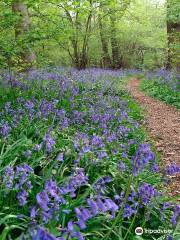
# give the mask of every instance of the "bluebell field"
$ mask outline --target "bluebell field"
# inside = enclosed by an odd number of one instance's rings
[[[74,69],[55,68],[43,70],[35,70],[26,75],[11,76],[6,73],[2,73],[3,87],[1,87],[0,109],[0,240],[8,239],[59,240],[81,239],[94,240],[121,240],[136,239],[135,228],[140,227],[151,229],[171,229],[172,235],[142,235],[142,239],[178,239],[177,232],[177,227],[180,208],[175,199],[168,197],[161,179],[167,175],[174,175],[180,172],[180,167],[173,165],[164,170],[159,166],[157,157],[143,130],[139,124],[140,112],[126,92],[118,87],[128,74],[139,74],[137,70],[125,71],[121,70],[117,71],[94,69],[78,71]]]
[[[141,83],[141,90],[145,92],[150,96],[166,103],[167,104],[175,106],[178,109],[180,109],[180,76],[179,72],[174,70],[174,71],[167,70],[162,68],[162,69],[157,70],[152,72],[147,72],[145,76],[146,76],[144,80]]]
[[[167,70],[163,68],[157,70],[156,71],[150,72],[147,73],[147,79],[152,80],[154,79],[156,82],[162,85],[166,85],[167,86],[172,90],[176,92],[180,90],[180,74],[176,71]]]

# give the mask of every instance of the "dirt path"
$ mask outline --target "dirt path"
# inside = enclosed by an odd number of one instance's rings
[[[136,79],[132,79],[128,85],[128,89],[133,97],[140,105],[144,109],[145,117],[145,122],[144,124],[150,135],[155,142],[157,149],[161,154],[162,162],[165,167],[173,163],[180,165],[180,113],[173,107],[169,106],[164,103],[145,95],[145,94],[138,89],[140,81]],[[170,178],[170,182],[168,185],[168,192],[173,195],[180,195],[180,175]]]

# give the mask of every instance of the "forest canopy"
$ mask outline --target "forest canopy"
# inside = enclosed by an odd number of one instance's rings
[[[1,68],[5,68],[9,67],[19,69],[49,66],[73,66],[79,69],[83,69],[90,66],[116,69],[121,68],[128,68],[151,69],[163,67],[170,68],[177,67],[178,63],[179,37],[179,14],[180,4],[178,0],[158,0],[82,0],[74,1],[65,0],[61,1],[57,0],[2,0],[0,3],[0,62]]]

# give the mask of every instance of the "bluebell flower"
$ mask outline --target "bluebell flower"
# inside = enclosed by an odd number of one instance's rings
[[[64,153],[59,153],[56,158],[57,161],[62,162],[64,161]]]
[[[37,211],[38,211],[36,207],[32,206],[34,207],[31,207],[30,212],[30,217],[31,219],[35,219],[37,215]]]
[[[47,153],[53,152],[52,151],[55,144],[55,140],[51,137],[49,133],[48,132],[45,136],[44,140],[45,146]]]
[[[124,162],[120,161],[117,163],[118,170],[121,172],[124,172],[126,169],[126,164]]]
[[[102,151],[98,152],[97,156],[98,154],[98,159],[101,160],[106,157],[108,156],[106,152],[107,151]]]
[[[104,147],[104,145],[101,137],[94,134],[92,137],[91,142],[92,145],[96,147]]]
[[[61,201],[60,192],[60,190],[58,186],[57,188],[56,182],[51,179],[47,181],[46,180],[45,187],[46,192],[48,192],[50,196],[54,198],[57,202],[60,201]]]
[[[46,223],[53,218],[56,219],[60,218],[59,217],[59,209],[61,204],[65,204],[65,201],[62,195],[62,193],[60,189],[57,185],[56,182],[51,179],[49,180],[47,180],[45,184],[44,190],[40,192],[36,195],[37,204],[40,211],[39,210],[39,214],[42,218],[44,223],[45,222]]]
[[[107,198],[106,198],[104,202],[105,202],[105,204],[108,209],[109,210],[113,212],[116,212],[119,208],[111,199]]]
[[[97,215],[98,213],[98,208],[97,204],[94,200],[89,198],[88,200],[87,198],[87,203],[93,214],[93,215]]]
[[[28,100],[24,103],[24,107],[29,110],[33,110],[34,107],[34,103],[32,101]]]
[[[111,182],[112,182],[112,178],[108,176],[104,176],[106,177],[101,177],[94,183],[93,187],[97,195],[101,195],[105,194],[106,189],[106,185]]]
[[[169,175],[175,175],[179,173],[180,173],[180,166],[176,164],[172,164],[166,168],[166,173]]]
[[[153,164],[150,169],[151,169],[152,172],[157,173],[159,172],[159,166],[157,164]]]
[[[132,210],[132,207],[128,204],[126,204],[124,210],[123,217],[126,218],[130,218],[135,212],[133,208]]]
[[[104,204],[106,203],[102,203],[104,202],[100,199],[102,198],[97,198],[96,203],[98,207],[103,213],[107,212],[108,209],[106,205]]]
[[[57,238],[48,232],[45,228],[38,226],[33,232],[33,234],[31,230],[30,230],[32,238],[32,240],[57,240]]]
[[[13,187],[15,188],[17,192],[17,196],[16,196],[19,202],[20,207],[21,206],[23,206],[27,203],[27,199],[32,188],[32,185],[30,180],[29,179],[30,175],[33,173],[33,169],[28,165],[25,162],[24,164],[16,166],[16,167],[15,171],[12,167],[7,167],[4,172],[3,181],[3,182],[8,190],[14,189],[13,188]]]
[[[11,130],[11,128],[7,122],[3,122],[5,123],[1,123],[0,126],[0,135],[1,135],[5,138],[8,136]]]
[[[175,226],[177,225],[178,220],[180,216],[180,205],[177,205],[174,209],[172,218],[171,219],[172,224]]]
[[[20,192],[17,193],[17,198],[19,202],[20,207],[21,206],[24,206],[27,202],[28,192],[26,190],[22,189],[18,191]]]
[[[133,202],[134,202],[135,198],[137,195],[135,191],[133,190],[135,189],[132,189],[130,195],[128,197],[128,201]]]
[[[164,202],[162,208],[163,210],[168,209],[172,207],[172,203],[168,202]]]
[[[92,217],[92,216],[91,212],[87,209],[86,208],[82,208],[81,210],[82,216],[84,221],[86,221]]]
[[[172,235],[168,235],[166,239],[167,240],[173,240],[173,236]]]
[[[140,144],[136,152],[135,156],[132,157],[132,161],[133,173],[136,177],[137,176],[139,172],[143,171],[143,170],[149,163],[150,162],[154,162],[155,158],[155,156],[153,152],[151,150],[149,145],[147,144]]]
[[[82,230],[86,229],[87,225],[86,227],[85,221],[84,221],[81,219],[80,218],[77,222],[78,225],[81,230]]]
[[[35,151],[39,152],[42,148],[42,144],[36,144],[34,147],[34,151]]]
[[[141,185],[138,188],[138,197],[142,202],[145,206],[146,205],[151,201],[151,199],[157,195],[157,192],[154,187],[149,184],[145,183]]]
[[[37,204],[38,203],[40,208],[44,211],[48,211],[49,209],[48,205],[50,200],[47,193],[45,192],[47,191],[43,191],[39,193],[36,195]]]
[[[81,233],[76,231],[72,233],[71,236],[77,238],[79,240],[84,240],[85,239]]]
[[[11,189],[13,188],[14,178],[15,173],[13,167],[8,166],[7,168],[6,166],[6,168],[3,175],[3,182],[5,185],[7,189]]]
[[[73,174],[71,175],[66,183],[60,187],[60,190],[63,195],[68,194],[70,194],[71,198],[77,197],[76,196],[76,190],[80,187],[87,184],[88,182],[88,177],[85,175],[84,170],[85,169],[80,168],[76,168]]]

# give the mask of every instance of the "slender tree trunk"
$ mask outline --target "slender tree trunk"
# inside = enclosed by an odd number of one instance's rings
[[[73,35],[73,39],[71,41],[73,49],[73,62],[74,66],[78,69],[80,69],[80,57],[78,51],[78,45],[76,40],[74,36]]]
[[[78,38],[78,19],[76,19],[76,21],[74,25],[73,26],[75,34],[73,36],[71,40],[72,45],[73,49],[73,61],[74,65],[78,70],[85,69],[87,67],[88,59],[88,53],[87,53],[89,37],[89,31],[90,27],[91,15],[89,15],[89,16],[86,23],[86,27],[85,34],[83,40],[83,44],[82,49],[79,49],[78,47],[79,43]]]
[[[81,56],[81,62],[80,67],[81,69],[85,69],[87,67],[88,61],[88,52],[89,38],[91,30],[91,24],[92,14],[92,10],[90,9],[89,15],[88,15],[86,23],[85,33],[83,42],[83,46]],[[90,5],[92,9],[92,1],[90,0]]]
[[[89,37],[91,30],[91,23],[92,13],[92,9],[89,10],[89,15],[88,13],[87,19],[85,25],[85,33],[84,33],[82,46],[81,48],[81,43],[79,37],[80,26],[81,22],[79,20],[79,12],[80,11],[76,10],[76,14],[74,18],[73,16],[72,18],[71,13],[63,4],[59,4],[59,8],[60,6],[65,12],[68,20],[71,25],[73,33],[70,39],[72,45],[73,51],[73,55],[69,54],[73,60],[73,63],[74,65],[78,70],[86,68],[88,63],[88,49]],[[89,0],[90,6],[92,8],[92,0]],[[69,51],[68,51],[69,53],[71,52]]]
[[[121,67],[121,64],[119,54],[119,48],[118,43],[116,29],[116,25],[115,27],[116,20],[114,16],[112,15],[110,15],[111,31],[111,39],[112,55],[112,66],[115,70],[116,69]]]
[[[22,61],[23,69],[25,70],[29,70],[33,68],[34,68],[34,66],[36,58],[35,54],[30,47],[27,41],[27,35],[28,35],[31,22],[30,19],[27,6],[24,2],[23,0],[13,0],[12,3],[12,10],[14,14],[18,17],[18,19],[15,25],[15,36],[17,40],[20,50],[19,56],[20,60],[21,63]]]
[[[98,20],[99,22],[99,28],[101,41],[102,49],[102,64],[104,68],[109,68],[111,65],[111,59],[109,55],[108,48],[108,43],[106,39],[107,39],[105,35],[104,36],[103,26],[101,18],[101,17],[100,15]]]
[[[116,26],[117,16],[119,20],[124,15],[132,0],[128,0],[122,1],[121,0],[122,6],[120,10],[116,10],[118,9],[118,1],[116,0],[112,0],[113,5],[117,7],[110,7],[110,20],[111,34],[111,38],[112,56],[112,67],[116,69],[119,68],[123,67],[123,57],[120,53],[119,44],[118,46],[117,30]],[[118,15],[116,15],[116,12],[118,12]]]
[[[172,69],[174,67],[178,67],[178,64],[180,61],[177,47],[178,41],[179,43],[180,31],[180,23],[172,23],[168,22],[167,25],[168,43],[168,52],[167,63],[166,68],[168,69]]]
[[[179,12],[178,10],[177,12],[176,3],[178,8],[179,5],[177,1],[177,4],[176,1],[168,0],[167,3],[167,33],[168,45],[167,60],[166,65],[166,69],[178,68],[178,65],[180,61],[178,50],[179,41],[180,37],[180,21],[178,18]],[[175,10],[176,12],[176,13],[174,12]]]

